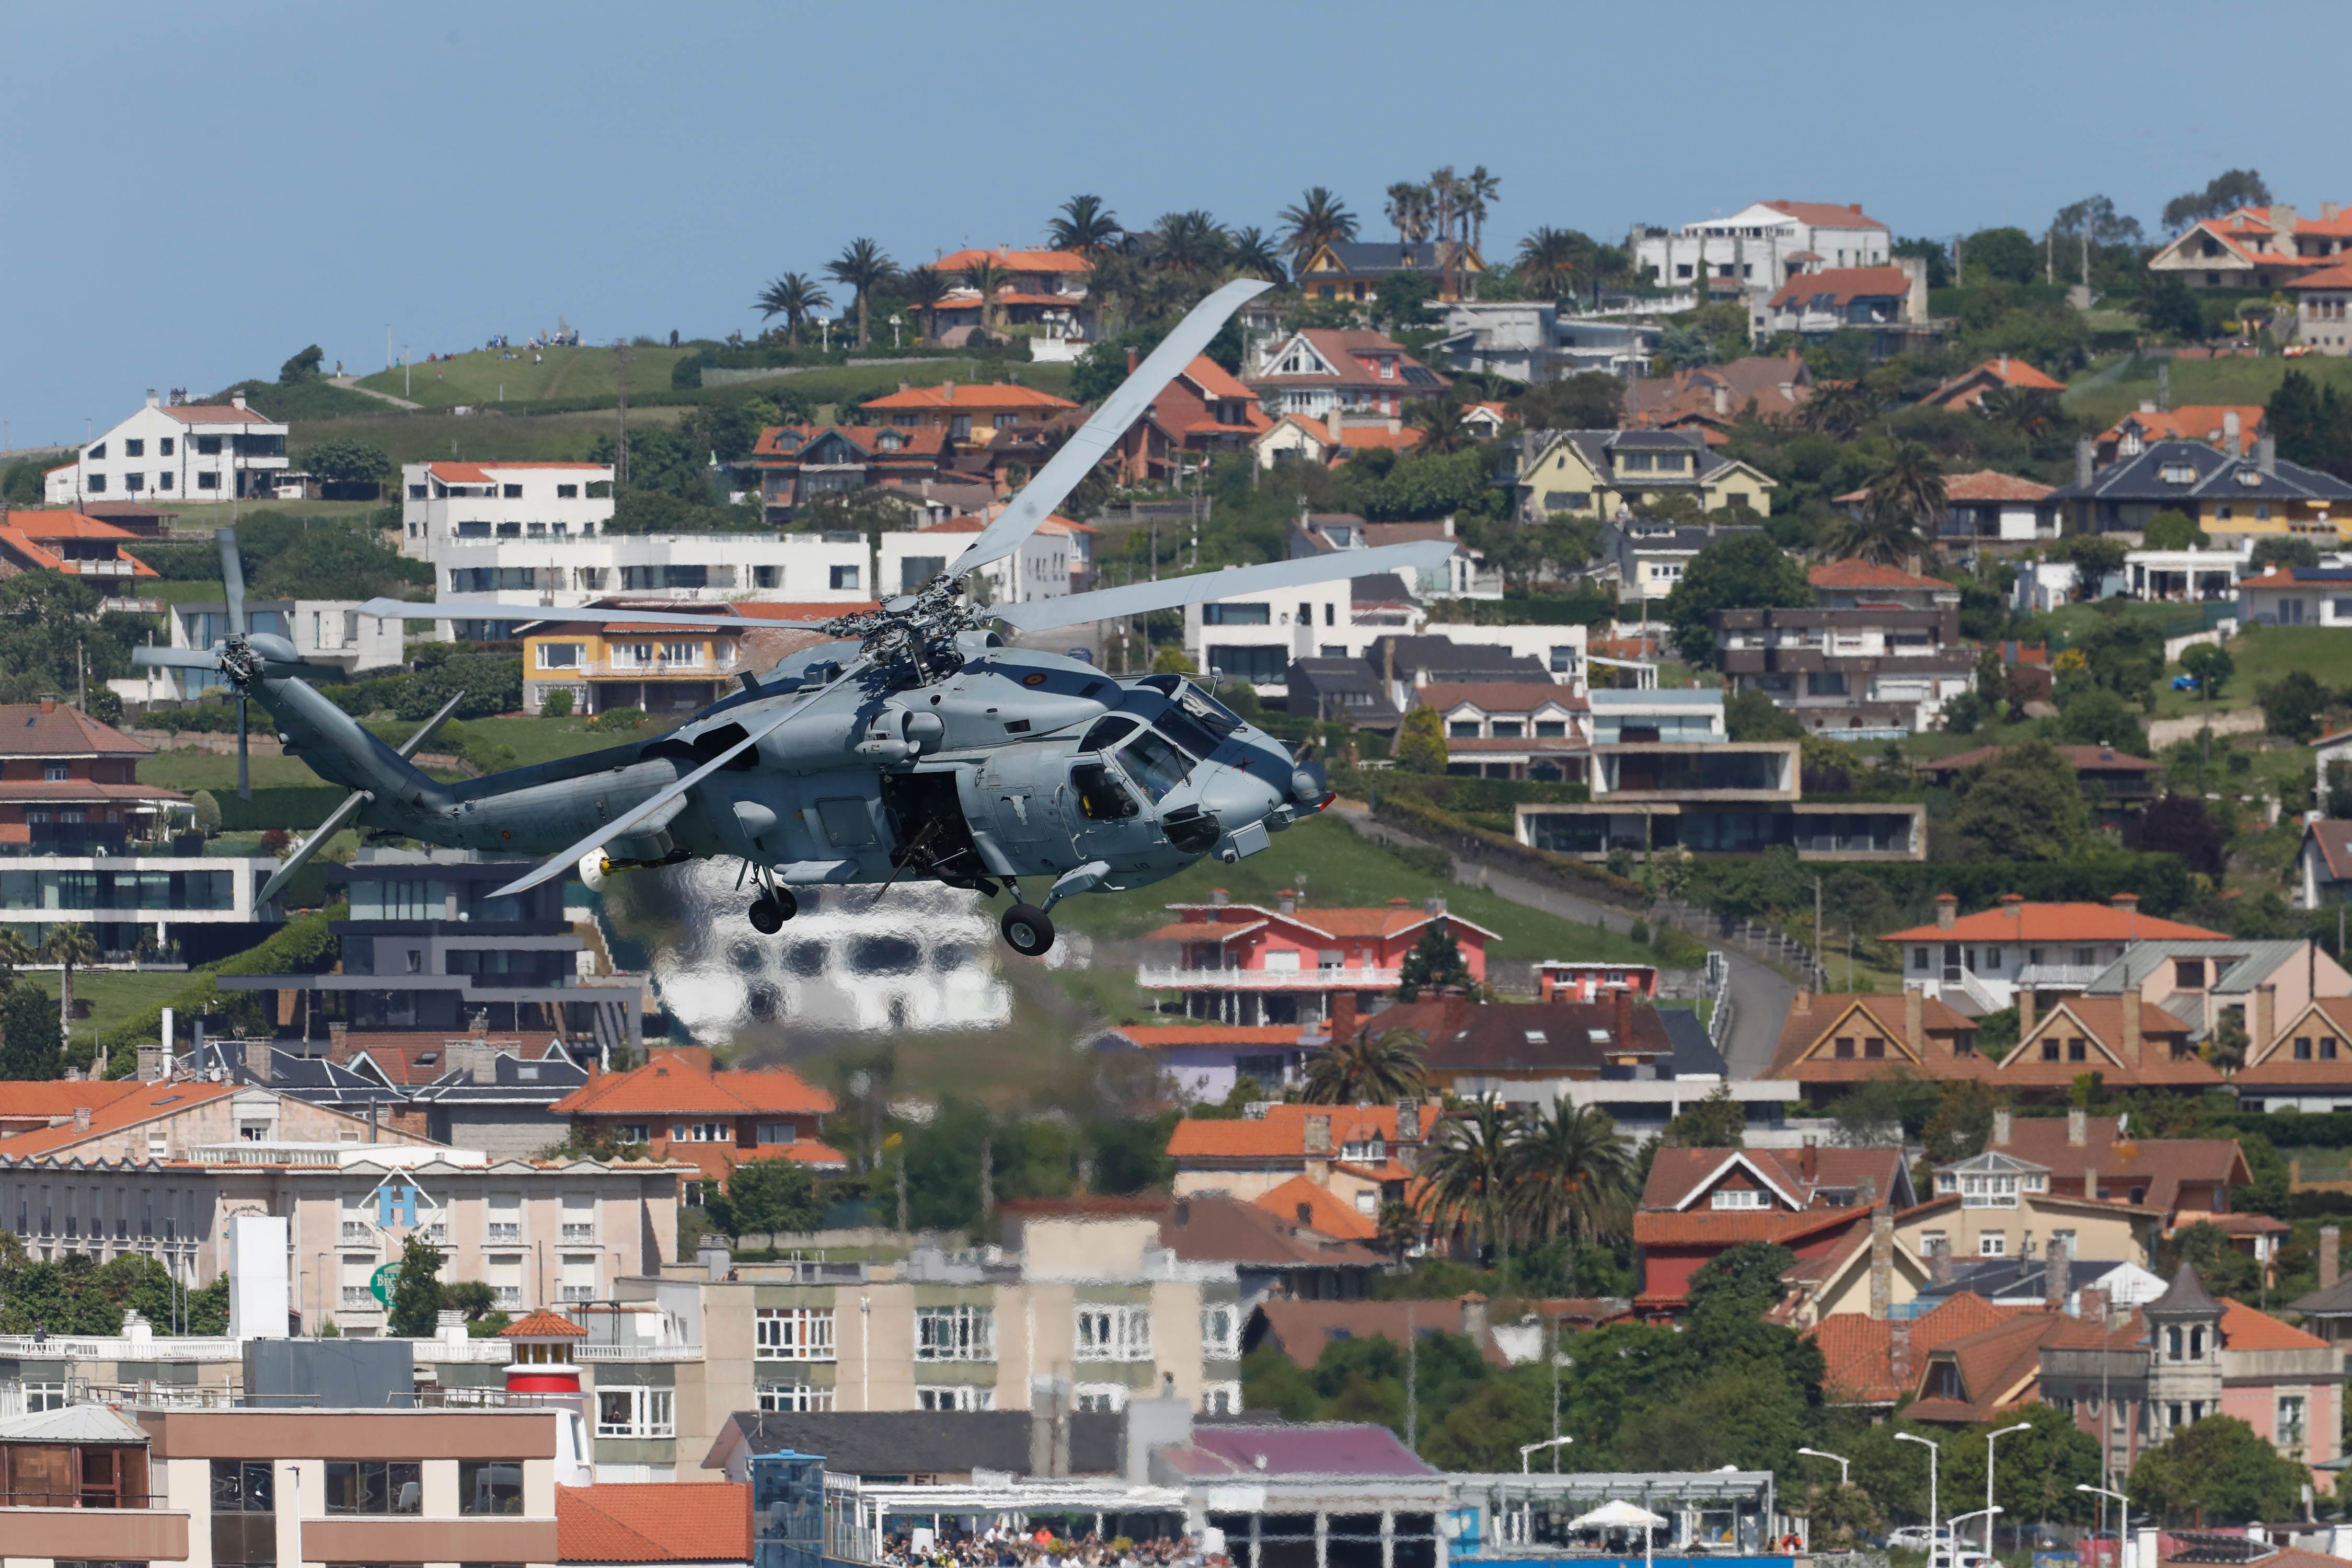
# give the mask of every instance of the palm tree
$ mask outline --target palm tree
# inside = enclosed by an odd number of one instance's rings
[[[1916,533],[1934,530],[1948,510],[1947,496],[1942,469],[1933,451],[1923,442],[1908,439],[1896,441],[1885,459],[1874,469],[1868,483],[1868,512],[1887,520],[1890,533],[1896,523]]]
[[[1576,237],[1570,231],[1542,226],[1522,239],[1517,249],[1517,262],[1530,287],[1557,300],[1568,292],[1575,268]]]
[[[1483,224],[1491,204],[1499,195],[1499,179],[1482,165],[1475,165],[1463,182],[1464,210],[1472,226],[1472,245],[1483,253]]]
[[[1457,451],[1471,443],[1469,434],[1462,420],[1464,399],[1451,393],[1446,396],[1416,400],[1405,416],[1405,425],[1422,433],[1418,449],[1425,453],[1443,454]]]
[[[978,291],[980,298],[982,328],[987,329],[993,325],[996,295],[1005,283],[1007,273],[994,262],[992,256],[983,255],[983,259],[965,268],[962,280],[969,287]]]
[[[60,1037],[69,1041],[73,1003],[73,975],[75,967],[95,963],[101,954],[87,928],[77,922],[65,922],[52,927],[40,950],[45,960],[61,965]]]
[[[1515,1147],[1520,1124],[1518,1112],[1500,1101],[1483,1100],[1449,1114],[1435,1129],[1420,1167],[1433,1223],[1441,1230],[1476,1230],[1483,1246],[1496,1255],[1498,1269],[1507,1271],[1513,1192],[1517,1184],[1518,1161]]]
[[[1308,1059],[1304,1093],[1307,1102],[1322,1104],[1371,1104],[1423,1096],[1427,1090],[1422,1055],[1423,1038],[1410,1029],[1395,1026],[1374,1037],[1366,1033],[1334,1039]]]
[[[17,971],[35,961],[35,953],[12,927],[0,927],[0,991],[14,984]]]
[[[1226,264],[1232,254],[1233,241],[1227,231],[1204,209],[1163,215],[1155,228],[1158,244],[1157,262],[1161,268],[1194,273],[1215,271]]]
[[[2034,444],[2057,427],[2063,417],[2055,395],[2046,390],[2001,385],[1987,392],[1977,402],[1978,412],[1996,425],[2014,431]]]
[[[1819,535],[1819,546],[1827,560],[1851,559],[1897,566],[1922,551],[1923,543],[1917,526],[1908,519],[1865,503],[1859,515],[1843,514],[1831,521]]]
[[[786,318],[789,345],[798,347],[801,325],[812,313],[831,304],[830,295],[814,279],[794,270],[782,274],[765,288],[754,303],[765,321],[782,313]]]
[[[1431,219],[1431,193],[1426,185],[1412,182],[1399,182],[1388,187],[1384,210],[1390,221],[1398,232],[1401,245],[1414,245],[1428,237]]]
[[[1049,235],[1054,249],[1091,254],[1117,244],[1124,231],[1114,216],[1096,195],[1078,195],[1067,200],[1058,210],[1061,216],[1049,221]]]
[[[1877,396],[1862,381],[1857,380],[1818,383],[1798,415],[1799,421],[1805,428],[1849,440],[1877,415],[1880,405]]]
[[[1287,273],[1276,243],[1254,226],[1240,229],[1232,236],[1228,263],[1236,273],[1262,278],[1280,287],[1287,282]]]
[[[1323,245],[1354,239],[1358,232],[1360,221],[1328,188],[1319,185],[1306,190],[1298,202],[1286,207],[1276,216],[1285,226],[1283,245],[1295,262],[1303,262]]]
[[[928,342],[937,336],[936,312],[940,302],[949,290],[949,283],[944,274],[934,266],[922,266],[906,274],[902,279],[907,290],[908,308],[920,318],[920,342]]]
[[[1578,1107],[1562,1099],[1527,1123],[1517,1147],[1522,1180],[1516,1193],[1521,1214],[1533,1235],[1567,1237],[1572,1267],[1575,1247],[1620,1230],[1631,1211],[1634,1193],[1632,1159],[1611,1117],[1596,1106]]]
[[[869,347],[868,305],[871,290],[898,276],[897,267],[873,238],[860,237],[852,241],[835,259],[826,264],[825,270],[833,279],[853,289],[857,321],[857,346],[861,351]]]

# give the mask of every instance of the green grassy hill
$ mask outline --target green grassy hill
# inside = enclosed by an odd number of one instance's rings
[[[618,400],[617,353],[611,347],[583,347],[543,350],[544,363],[533,363],[529,353],[509,361],[488,350],[457,355],[446,361],[410,365],[405,382],[400,368],[362,378],[360,384],[437,409],[463,405],[488,410],[504,401],[591,398]],[[848,364],[782,372],[772,378],[730,384],[727,391],[788,385],[817,403],[829,403],[845,395],[863,396],[895,388],[898,381],[929,386],[943,380],[996,379],[1009,367],[970,359],[944,358],[898,364]],[[664,347],[630,350],[631,405],[664,404],[678,395],[670,385],[674,366],[697,351]],[[1019,363],[1009,368],[1024,384],[1066,395],[1070,366]]]
[[[2352,360],[2311,356],[2299,359],[2182,359],[2170,361],[2169,398],[2174,407],[2190,405],[2265,405],[2289,369],[2297,369],[2319,385],[2335,385],[2342,394],[2352,395]],[[2067,412],[2105,427],[2124,414],[2157,398],[2157,360],[2137,358],[2085,373],[2061,399]]]

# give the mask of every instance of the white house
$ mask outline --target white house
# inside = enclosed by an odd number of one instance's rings
[[[435,541],[439,595],[443,601],[529,603],[557,608],[576,608],[617,593],[654,593],[672,601],[720,603],[742,599],[805,604],[869,602],[875,597],[870,552],[862,534],[624,534],[601,532],[593,537],[558,536],[517,539],[442,538]],[[436,635],[481,640],[511,636],[511,622],[440,621]]]
[[[1091,569],[1086,527],[1055,515],[1049,518],[1013,552],[973,574],[983,584],[990,604],[1011,604],[1069,595],[1075,576]],[[921,528],[880,533],[876,597],[918,593],[969,546],[986,525],[981,517],[967,515]],[[992,517],[1003,508],[991,506]]]
[[[413,559],[438,561],[443,545],[484,541],[583,538],[595,536],[614,513],[612,465],[562,462],[443,462],[404,464],[402,470],[402,552]]]
[[[2240,626],[2352,626],[2352,569],[2338,567],[2273,567],[2260,576],[2246,576],[2236,583]]]
[[[1534,384],[1588,371],[1603,371],[1627,378],[1646,375],[1664,328],[1654,323],[1563,318],[1557,304],[1530,301],[1449,301],[1442,307],[1441,329],[1446,335],[1438,342],[1451,371],[1484,373]]]
[[[347,676],[395,668],[404,663],[404,623],[399,619],[360,615],[358,600],[247,600],[249,629],[287,637],[307,662],[341,668]],[[207,689],[226,684],[219,675],[210,670],[155,668],[108,683],[127,700],[141,702],[194,698]],[[225,602],[184,601],[169,606],[170,647],[185,649],[210,649],[226,631]]]
[[[142,408],[82,448],[75,462],[47,471],[45,496],[49,506],[78,506],[86,500],[133,500],[156,503],[205,503],[274,493],[274,478],[289,467],[285,445],[289,426],[247,406],[243,393],[233,395],[228,405],[164,405],[151,389]]]
[[[1393,574],[1353,580],[1342,579],[1192,605],[1185,608],[1183,647],[1198,668],[1220,670],[1225,678],[1249,681],[1260,697],[1279,699],[1287,697],[1286,675],[1291,662],[1301,658],[1361,658],[1380,637],[1418,633],[1427,616]]]
[[[1628,238],[1636,268],[1662,286],[1692,285],[1700,278],[1734,282],[1742,293],[1769,292],[1801,270],[1885,266],[1892,250],[1888,226],[1864,214],[1859,205],[1793,201],[1757,202],[1729,216],[1688,223],[1675,228],[1637,226]]]

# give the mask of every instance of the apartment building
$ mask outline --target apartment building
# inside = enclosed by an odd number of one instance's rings
[[[1926,853],[1925,805],[1908,803],[1803,802],[1799,742],[1739,742],[1666,740],[1605,741],[1603,697],[1706,696],[1719,700],[1720,692],[1595,693],[1589,802],[1518,805],[1516,827],[1519,842],[1553,853],[1601,860],[1616,850],[1641,853],[1671,848],[1696,855],[1751,854],[1784,845],[1807,860],[1924,859]],[[1648,726],[1618,726],[1614,732],[1651,732]]]
[[[1671,227],[1637,226],[1628,237],[1635,266],[1661,288],[1707,286],[1742,292],[1769,291],[1792,276],[1815,267],[1853,268],[1884,265],[1891,256],[1891,234],[1885,224],[1866,215],[1859,205],[1778,200],[1753,203],[1733,214]]]
[[[433,558],[443,602],[538,605],[551,610],[586,607],[616,595],[643,595],[704,605],[747,601],[833,607],[845,614],[873,603],[871,552],[862,535],[852,533],[619,534],[604,531],[592,537],[436,539]],[[476,640],[509,640],[525,620],[510,617],[437,621],[436,635]]]
[[[1396,989],[1404,956],[1440,921],[1460,948],[1474,982],[1486,979],[1486,947],[1501,935],[1447,910],[1444,898],[1431,898],[1418,907],[1401,898],[1381,908],[1307,906],[1290,889],[1282,890],[1274,908],[1232,902],[1223,889],[1214,889],[1208,903],[1168,905],[1176,919],[1141,939],[1177,962],[1145,962],[1135,971],[1138,986],[1179,996],[1186,1016],[1234,1025],[1307,1024],[1328,1018],[1341,995],[1368,1006],[1373,995]]]
[[[1812,607],[1723,610],[1713,616],[1726,679],[1732,690],[1758,690],[1797,717],[1809,731],[1850,741],[1901,738],[1936,727],[1947,701],[1973,689],[1976,651],[1959,637],[1959,590],[1948,583],[1869,562],[1848,560],[1814,566],[1808,574],[1819,602]]]
[[[413,559],[435,560],[445,542],[508,540],[561,540],[595,537],[614,514],[613,465],[575,462],[449,461],[404,464],[402,470],[402,552]]]
[[[173,828],[185,824],[192,798],[178,792],[137,783],[136,765],[152,749],[67,705],[47,698],[31,704],[0,705],[0,922],[36,947],[57,923],[81,923],[107,954],[177,953],[188,963],[204,963],[251,946],[278,923],[255,897],[279,863],[271,858],[182,856],[172,842]]]
[[[394,669],[404,665],[404,623],[400,618],[361,615],[361,600],[248,599],[244,603],[248,630],[286,637],[307,663],[337,668],[348,676]],[[226,677],[209,668],[154,668],[109,683],[129,701],[194,700],[207,691],[226,689]],[[184,600],[164,606],[173,648],[208,650],[221,643],[228,630],[226,601]]]
[[[289,468],[285,447],[289,426],[247,406],[244,393],[233,394],[227,405],[163,404],[151,389],[142,407],[79,449],[75,461],[46,472],[45,499],[51,507],[79,507],[84,500],[122,500],[202,505],[274,494],[276,478]]]

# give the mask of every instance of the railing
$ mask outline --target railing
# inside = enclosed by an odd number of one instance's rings
[[[578,664],[560,668],[532,670],[533,679],[600,678],[633,679],[709,679],[730,674],[738,661],[711,659],[692,661],[658,659],[643,663],[625,662],[608,659],[584,659]]]
[[[2000,1010],[2004,1004],[1973,972],[1965,969],[1960,972],[1957,987],[1974,1003],[1983,1014]]]
[[[1393,989],[1400,984],[1401,971],[1395,968],[1353,967],[1326,967],[1291,971],[1196,968],[1175,966],[1138,965],[1137,985],[1149,989],[1219,990],[1240,991],[1348,989]]]
[[[287,1146],[240,1142],[191,1147],[190,1153],[198,1163],[216,1165],[310,1166],[331,1168],[338,1167],[340,1148],[291,1148]]]
[[[2016,986],[2031,989],[2081,990],[2108,966],[2101,964],[2029,964],[2019,968],[2015,982]]]
[[[192,1362],[221,1361],[238,1362],[242,1353],[240,1342],[228,1337],[0,1335],[0,1357],[40,1360]]]
[[[579,1344],[572,1347],[574,1362],[589,1363],[673,1363],[694,1362],[704,1359],[701,1346],[668,1344],[640,1345],[600,1344]]]

